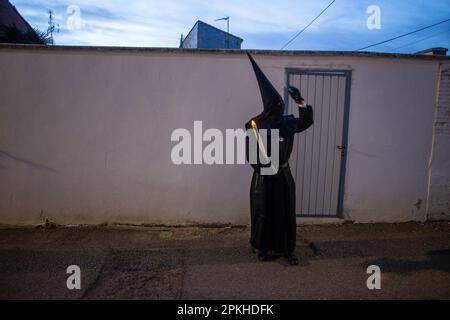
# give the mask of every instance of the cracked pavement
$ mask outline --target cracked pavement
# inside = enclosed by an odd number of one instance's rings
[[[283,257],[272,256],[269,262],[259,262],[248,244],[249,231],[247,227],[147,227],[115,226],[36,228],[0,228],[0,299],[7,299],[450,299],[450,224],[446,222],[428,222],[430,223],[301,225],[298,229],[297,252],[300,259],[300,266],[290,267]],[[81,268],[81,290],[69,290],[66,286],[66,267],[76,264]],[[381,270],[381,290],[367,290],[366,281],[369,276],[366,272],[368,265],[378,265]]]

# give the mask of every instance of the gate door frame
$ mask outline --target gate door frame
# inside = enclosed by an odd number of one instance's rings
[[[285,84],[284,97],[286,102],[285,107],[285,114],[289,113],[289,108],[291,100],[287,88],[291,76],[313,75],[316,76],[336,76],[345,77],[345,91],[344,106],[343,125],[341,141],[341,146],[344,146],[341,150],[341,158],[338,189],[337,212],[333,215],[320,215],[316,214],[312,215],[303,215],[296,212],[296,217],[306,218],[304,217],[320,218],[343,218],[343,206],[344,192],[346,168],[348,143],[349,114],[350,110],[350,96],[351,90],[352,70],[348,69],[338,69],[304,68],[285,68]]]

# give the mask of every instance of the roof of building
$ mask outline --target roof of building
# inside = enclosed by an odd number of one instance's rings
[[[14,6],[7,0],[0,0],[0,25],[11,26],[15,26],[22,31],[26,31],[32,28],[29,24],[20,14]]]
[[[437,55],[446,56],[447,52],[448,52],[448,48],[440,47],[434,47],[432,48],[431,48],[423,50],[416,52],[416,54],[422,54],[433,55]]]
[[[369,57],[390,58],[411,59],[434,60],[450,60],[450,56],[445,56],[418,54],[384,53],[380,52],[339,51],[333,51],[279,50],[229,49],[208,49],[186,48],[180,48],[172,47],[168,48],[158,47],[124,47],[102,46],[82,46],[44,45],[20,44],[0,44],[0,50],[14,49],[17,50],[27,50],[62,51],[80,51],[103,52],[114,52],[118,53],[123,52],[136,53],[140,52],[157,53],[180,53],[203,54],[234,54],[238,55],[243,54],[247,51],[252,54],[283,56],[334,56],[357,57]]]
[[[202,25],[211,28],[220,33],[223,33],[225,36],[228,35],[231,37],[233,37],[241,41],[242,43],[243,39],[234,35],[230,33],[228,33],[211,25],[204,22],[200,20],[198,20],[193,26],[189,32],[186,36],[185,39],[188,38],[197,25],[200,26]]]

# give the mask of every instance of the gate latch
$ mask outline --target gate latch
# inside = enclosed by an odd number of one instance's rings
[[[338,145],[337,148],[337,149],[341,150],[341,157],[344,157],[344,153],[345,153],[346,146],[342,145]]]

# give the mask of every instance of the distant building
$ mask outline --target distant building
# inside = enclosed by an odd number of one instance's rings
[[[241,49],[241,44],[243,41],[243,39],[221,30],[215,27],[201,21],[197,21],[186,37],[181,39],[180,44],[180,48],[193,48],[216,49]]]
[[[446,56],[447,54],[448,49],[447,48],[439,47],[434,47],[436,48],[432,48],[426,49],[415,53],[418,54],[429,55]]]

